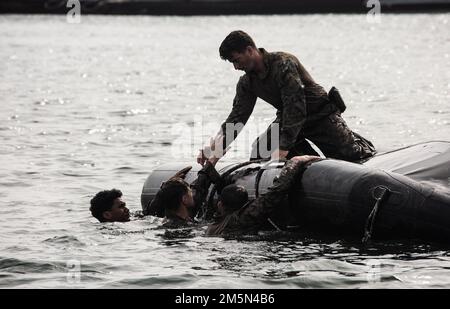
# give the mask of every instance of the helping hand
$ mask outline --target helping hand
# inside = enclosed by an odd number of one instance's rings
[[[291,160],[295,162],[297,163],[295,164],[306,164],[314,162],[320,160],[321,158],[317,156],[303,155],[301,156],[296,156],[290,159]]]

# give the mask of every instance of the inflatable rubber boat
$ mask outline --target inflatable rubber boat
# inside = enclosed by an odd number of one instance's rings
[[[450,243],[450,142],[434,141],[414,145],[377,155],[365,163],[360,164],[331,159],[327,159],[311,164],[304,172],[287,200],[271,218],[270,222],[282,230],[296,227],[305,232],[323,233],[330,235],[342,235],[361,236],[364,242],[372,238],[382,239],[413,238]],[[266,192],[280,172],[284,162],[264,161],[252,161],[248,162],[215,166],[227,183],[235,183],[243,186],[248,190],[250,198],[255,198]],[[154,197],[162,182],[166,180],[187,164],[176,163],[160,166],[149,175],[143,186],[141,201],[144,211]],[[206,204],[196,217],[206,220],[211,219],[218,196],[212,184]],[[191,182],[195,179],[200,166],[196,164],[191,164],[194,168],[187,174],[186,181]]]

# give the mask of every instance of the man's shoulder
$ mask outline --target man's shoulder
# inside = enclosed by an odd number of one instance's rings
[[[271,55],[270,68],[272,75],[276,78],[281,78],[287,73],[298,72],[301,65],[297,57],[292,54],[285,52],[272,52]]]
[[[239,80],[238,81],[237,86],[242,88],[243,86],[243,89],[249,89],[251,85],[251,76],[247,73],[243,74],[245,75],[240,76]]]
[[[281,51],[275,51],[277,52],[273,52],[269,53],[271,60],[272,65],[279,65],[283,63],[290,62],[298,63],[299,62],[298,58],[294,55],[290,53]]]

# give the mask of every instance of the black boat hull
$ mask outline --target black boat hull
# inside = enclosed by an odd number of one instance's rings
[[[380,191],[387,191],[385,197],[378,205],[376,214],[372,220],[373,229],[372,237],[379,239],[416,238],[450,243],[450,142],[429,142],[379,155],[364,164],[358,164],[337,160],[327,159],[314,163],[308,167],[294,187],[287,201],[271,216],[272,221],[282,229],[295,226],[306,232],[320,233],[334,236],[347,235],[363,238],[369,216],[373,212]],[[243,186],[248,190],[250,198],[254,198],[264,193],[279,174],[283,164],[279,162],[255,162],[246,164],[217,167],[222,174],[229,174],[229,180]],[[186,165],[177,163],[163,166],[153,171],[144,184],[141,200],[144,211],[154,197],[162,182]],[[186,181],[192,182],[196,177],[197,167],[187,175]],[[209,206],[214,207],[216,196],[212,187],[209,199]],[[403,175],[394,171],[401,171]]]

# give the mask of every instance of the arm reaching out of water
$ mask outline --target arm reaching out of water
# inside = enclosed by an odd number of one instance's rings
[[[210,143],[211,147],[209,155],[202,169],[198,173],[198,178],[193,182],[191,186],[194,190],[194,197],[195,203],[197,208],[201,206],[206,199],[209,187],[212,183],[216,184],[219,192],[224,186],[223,180],[220,175],[215,168],[215,166],[222,156],[228,151],[229,147],[225,149],[222,148],[223,142],[223,135],[218,135],[215,139],[211,139]]]

